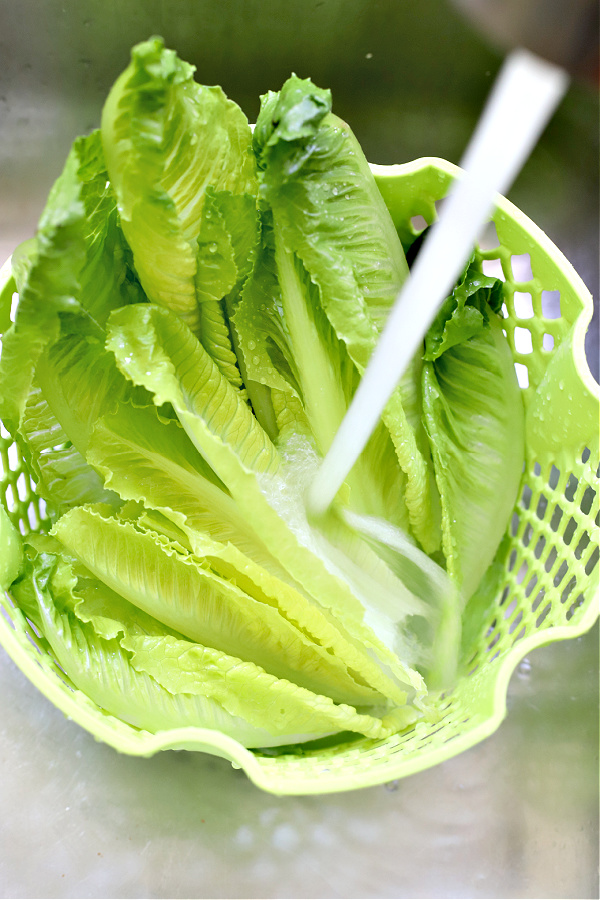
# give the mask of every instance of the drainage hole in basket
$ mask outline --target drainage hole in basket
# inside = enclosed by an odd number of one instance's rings
[[[20,459],[18,449],[16,444],[12,442],[9,446],[7,450],[7,455],[9,467],[12,472],[17,471],[20,467]]]
[[[513,599],[506,609],[504,613],[504,619],[507,620],[512,616],[515,611],[517,607],[517,600]]]
[[[540,559],[543,553],[546,543],[546,539],[544,536],[540,536],[535,546],[534,551],[534,555],[536,559]]]
[[[514,329],[514,341],[515,351],[520,354],[530,354],[533,350],[532,338],[531,333],[528,329],[516,326]]]
[[[419,742],[421,746],[428,744],[434,736],[444,729],[446,728],[446,723],[442,723],[444,724],[439,725],[436,729],[428,733],[421,738]]]
[[[557,587],[563,579],[566,574],[567,574],[568,570],[568,566],[567,562],[563,560],[553,580],[554,587]]]
[[[15,486],[9,483],[6,489],[5,495],[6,505],[8,512],[11,513],[15,512],[18,506],[18,493]]]
[[[480,249],[488,251],[500,247],[500,242],[494,221],[489,221],[485,226],[480,239],[479,243]]]
[[[497,624],[497,619],[495,618],[491,623],[486,632],[486,637],[488,637],[493,634],[496,628]]]
[[[534,612],[537,610],[545,596],[545,589],[542,588],[538,593],[535,598],[533,602],[531,607],[531,611]]]
[[[569,609],[566,615],[567,620],[570,620],[573,616],[578,608],[583,604],[585,597],[580,593]]]
[[[530,319],[534,317],[534,312],[533,308],[532,295],[529,293],[519,291],[515,291],[513,295],[513,302],[516,316],[520,319]]]
[[[542,315],[547,319],[557,319],[561,317],[560,292],[544,290],[541,295]]]
[[[544,608],[542,612],[536,620],[536,628],[540,628],[542,624],[550,612],[551,610],[551,603],[548,603]]]
[[[554,465],[552,465],[548,482],[549,487],[554,491],[558,485],[560,478],[560,470]]]
[[[547,511],[548,505],[548,498],[542,493],[539,497],[536,508],[536,514],[539,519],[542,520],[544,519]]]
[[[17,480],[16,485],[17,491],[19,498],[22,502],[26,501],[29,497],[30,493],[30,486],[27,481],[25,474],[22,471]]]
[[[565,498],[570,502],[574,500],[579,484],[579,482],[575,475],[571,473],[568,479],[564,494]]]
[[[525,483],[523,490],[521,500],[521,506],[526,509],[529,509],[533,493],[531,487]]]
[[[41,521],[33,504],[30,504],[27,510],[27,517],[31,530],[35,532],[39,530],[41,523]]]
[[[542,337],[542,349],[545,351],[551,351],[554,349],[555,343],[553,335],[549,333],[545,332]]]
[[[598,563],[600,555],[600,548],[596,545],[586,564],[584,569],[586,574],[590,575]]]
[[[563,541],[566,545],[570,545],[572,541],[574,535],[577,528],[577,522],[572,516],[567,523],[563,535]]]
[[[517,255],[511,256],[511,268],[515,282],[530,282],[533,278],[533,274],[531,264],[531,259],[529,253]]]
[[[549,573],[553,567],[556,561],[558,554],[556,547],[551,547],[550,551],[544,565],[545,570]]]
[[[488,645],[486,649],[488,650],[486,651],[491,651],[496,645],[500,639],[501,635],[500,636],[500,632],[496,632],[492,640]]]
[[[500,259],[487,259],[482,261],[482,269],[484,274],[490,277],[494,277],[505,282],[506,279],[503,271],[502,264]]]
[[[550,523],[550,528],[555,532],[557,532],[563,515],[563,511],[560,506],[556,505],[555,509],[554,509]]]
[[[514,366],[519,386],[522,389],[529,387],[529,373],[528,369],[526,365],[522,363],[515,362]]]
[[[534,575],[530,580],[527,585],[525,591],[525,596],[528,597],[532,594],[538,581],[537,575]]]
[[[428,227],[428,223],[424,216],[420,215],[414,215],[410,220],[413,229],[416,234],[421,233],[424,229]]]
[[[517,574],[516,580],[517,584],[521,584],[525,579],[529,568],[528,563],[524,561],[521,565]]]
[[[567,583],[564,588],[561,595],[561,604],[564,604],[567,600],[575,587],[577,582],[577,581],[574,575]]]
[[[522,536],[522,543],[526,548],[530,543],[533,536],[533,526],[529,523],[527,523]]]
[[[514,632],[521,622],[523,617],[523,613],[521,609],[510,624],[509,629],[509,634],[512,634]]]
[[[593,503],[596,497],[597,493],[591,486],[588,486],[585,491],[582,498],[580,505],[581,510],[585,515],[589,515],[591,511]]]

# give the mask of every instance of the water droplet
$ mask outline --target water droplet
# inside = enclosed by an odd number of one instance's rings
[[[256,346],[256,344],[254,340],[249,340],[248,343],[248,349],[250,350],[254,350]]]
[[[216,253],[217,249],[217,244],[213,242],[208,245],[208,249],[209,253],[213,254]]]
[[[332,194],[335,196],[339,195],[338,194],[338,188],[336,187],[335,186],[332,190]]]
[[[395,780],[385,784],[385,787],[386,791],[390,792],[394,792],[398,790],[399,788],[399,780]]]
[[[259,356],[255,355],[254,357],[253,355],[252,361],[254,365],[258,365],[260,361],[260,360]]]

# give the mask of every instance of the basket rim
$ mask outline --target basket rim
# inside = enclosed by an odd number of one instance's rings
[[[507,198],[500,194],[495,194],[493,214],[502,213],[523,227],[546,253],[561,260],[561,272],[582,303],[583,308],[573,326],[573,342],[574,360],[578,375],[589,392],[600,402],[600,386],[594,378],[587,362],[585,351],[585,335],[592,318],[594,310],[592,294],[574,267],[543,230]],[[430,168],[436,172],[445,174],[453,180],[460,177],[464,171],[460,166],[438,157],[421,157],[407,163],[386,165],[370,164],[371,171],[377,178],[390,178],[416,174]]]
[[[517,666],[533,650],[556,641],[579,637],[591,629],[599,616],[600,586],[580,618],[573,625],[554,625],[524,637],[499,658],[491,692],[491,714],[453,741],[451,755],[443,745],[438,745],[421,756],[398,762],[394,760],[383,766],[364,767],[358,779],[356,773],[330,772],[329,777],[320,773],[294,782],[287,773],[277,772],[277,760],[249,750],[237,741],[215,730],[189,726],[152,733],[138,730],[101,710],[83,705],[78,700],[79,690],[69,695],[56,676],[43,671],[35,659],[33,646],[26,650],[9,621],[13,609],[8,594],[0,595],[0,605],[9,616],[0,615],[0,644],[11,659],[40,692],[67,716],[100,740],[126,755],[149,756],[166,749],[183,749],[207,752],[229,760],[235,768],[240,768],[257,787],[276,795],[303,795],[333,793],[370,787],[425,770],[472,747],[496,731],[506,715],[508,684]],[[571,264],[543,231],[509,200],[498,194],[495,199],[493,214],[500,212],[526,229],[540,247],[560,262],[561,272],[582,303],[582,308],[573,325],[573,353],[578,376],[591,395],[600,403],[600,387],[592,376],[584,351],[585,334],[593,313],[593,296]],[[459,166],[438,157],[422,157],[407,163],[387,165],[369,164],[373,174],[379,179],[393,179],[430,169],[453,180],[462,174]],[[0,298],[8,290],[16,290],[9,257],[0,268]]]

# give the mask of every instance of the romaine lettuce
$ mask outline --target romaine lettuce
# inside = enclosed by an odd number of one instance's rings
[[[348,407],[408,268],[400,240],[360,147],[348,126],[332,114],[330,93],[294,76],[264,99],[254,136],[241,110],[218,89],[197,85],[191,68],[156,38],[137,46],[106,101],[100,130],[76,141],[43,213],[37,236],[14,256],[19,303],[0,356],[0,416],[17,440],[54,524],[50,535],[29,537],[24,547],[0,507],[0,543],[9,548],[1,579],[73,684],[108,712],[139,728],[155,731],[189,724],[218,729],[251,747],[272,746],[348,731],[379,739],[430,715],[427,693],[452,684],[460,646],[460,613],[494,556],[518,487],[523,453],[521,399],[499,316],[501,285],[471,264],[445,304],[330,512],[317,525],[307,518],[303,496]]]

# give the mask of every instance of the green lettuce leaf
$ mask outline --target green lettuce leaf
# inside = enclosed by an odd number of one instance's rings
[[[51,538],[43,540],[29,565],[28,601],[35,600],[38,610],[34,617],[44,626],[57,659],[73,683],[108,711],[139,727],[155,730],[192,725],[215,728],[249,745],[269,746],[292,741],[307,740],[340,730],[357,731],[372,737],[386,736],[401,723],[410,724],[415,718],[415,711],[395,711],[380,719],[265,673],[260,667],[187,640],[127,602],[68,556],[58,558]]]
[[[309,740],[319,736],[319,732],[311,731],[307,735],[284,730],[290,719],[283,723],[284,735],[280,734],[265,714],[261,725],[253,725],[243,717],[232,714],[206,692],[187,693],[171,691],[145,671],[142,664],[136,669],[132,664],[132,652],[122,647],[126,636],[135,644],[137,628],[131,636],[127,627],[121,624],[116,627],[116,637],[104,638],[71,611],[80,599],[74,592],[78,587],[66,563],[57,562],[56,557],[45,555],[31,578],[31,592],[38,608],[37,618],[48,637],[51,650],[69,680],[103,710],[138,728],[152,732],[189,726],[211,729],[230,736],[247,746],[271,746],[298,740]],[[227,681],[220,688],[225,697],[232,692]],[[240,665],[239,661],[232,660],[230,666]],[[281,682],[285,694],[288,682]],[[226,663],[222,665],[224,679],[226,674]],[[198,646],[182,642],[184,647]],[[168,635],[163,635],[161,640],[168,641]],[[221,656],[212,654],[219,662]]]
[[[247,120],[237,105],[227,99],[220,88],[198,85],[193,78],[194,68],[178,58],[174,51],[165,48],[161,38],[153,38],[133,48],[130,63],[110,91],[102,115],[102,138],[110,180],[118,198],[123,231],[132,250],[135,266],[145,291],[151,301],[172,309],[199,335],[200,325],[196,289],[198,242],[207,188],[241,194],[256,195],[255,163],[251,147],[251,133]]]
[[[81,222],[85,212],[80,196],[80,184],[77,179],[78,157],[74,148],[67,161],[64,171],[52,190],[38,229],[35,250],[31,249],[27,266],[28,274],[21,284],[15,321],[3,336],[0,360],[0,417],[7,428],[13,433],[18,430],[38,359],[48,343],[57,338],[60,332],[59,312],[77,309],[78,274],[84,258],[84,248],[81,236]]]
[[[19,443],[28,467],[36,483],[36,493],[46,501],[51,515],[57,515],[76,505],[91,503],[106,503],[114,505],[117,499],[113,492],[105,489],[101,476],[89,465],[81,454],[73,445],[46,401],[40,389],[34,383],[25,406],[19,437]]]
[[[492,313],[476,335],[463,342],[453,344],[433,362],[425,362],[423,369],[423,417],[431,445],[442,503],[443,547],[449,572],[459,587],[465,603],[477,587],[495,554],[515,502],[521,478],[524,453],[524,411],[511,353],[502,330],[501,320]]]
[[[4,507],[0,502],[0,544],[2,551],[0,558],[0,590],[6,591],[19,575],[23,562],[23,553],[22,540],[20,534],[12,523]]]
[[[236,418],[240,407],[214,401],[215,396],[227,396],[232,389],[213,364],[205,368],[200,345],[182,322],[158,307],[146,305],[122,309],[111,320],[109,343],[123,372],[155,395],[155,404],[170,402],[191,440],[229,490],[240,511],[267,549],[316,602],[334,614],[354,640],[374,650],[384,664],[393,671],[404,687],[395,686],[376,665],[368,680],[372,686],[402,705],[406,700],[406,687],[422,692],[425,684],[417,673],[402,663],[385,642],[364,622],[365,608],[344,582],[343,567],[334,571],[319,557],[311,529],[306,519],[298,475],[278,475],[282,460],[270,451],[266,437],[252,416],[242,434]],[[215,394],[214,383],[221,384],[224,394]],[[378,593],[374,590],[369,605],[376,603]],[[389,628],[386,622],[385,633],[389,637]],[[176,332],[177,342],[170,338]]]
[[[157,306],[144,304],[120,309],[111,318],[107,348],[112,350],[121,369],[136,385],[142,386],[154,394],[156,404],[171,403],[186,430],[193,428],[207,437],[196,445],[215,473],[220,477],[219,453],[213,453],[214,438],[224,446],[230,445],[244,465],[256,471],[276,471],[279,465],[278,453],[266,434],[257,422],[244,400],[223,375],[183,321],[168,311]]]
[[[467,265],[463,274],[451,294],[442,305],[426,336],[423,358],[429,361],[437,360],[446,350],[479,334],[488,325],[491,313],[499,314],[502,306],[502,282],[497,278],[486,276],[479,270],[473,257]]]
[[[52,534],[98,578],[114,591],[147,613],[188,638],[240,658],[250,660],[276,676],[343,701],[372,701],[375,693],[361,688],[340,665],[330,661],[326,652],[280,613],[276,599],[263,592],[253,591],[253,595],[244,592],[234,579],[223,578],[206,564],[206,559],[189,554],[184,549],[130,523],[103,516],[91,509],[79,508],[64,515],[54,526]]]
[[[295,76],[264,98],[254,137],[241,110],[217,88],[195,84],[192,68],[154,38],[137,46],[103,108],[102,129],[76,141],[48,200],[35,238],[17,250],[1,300],[0,417],[19,442],[27,468],[54,522],[51,534],[21,538],[0,506],[0,582],[29,621],[39,646],[54,658],[68,684],[131,726],[152,731],[193,726],[217,730],[251,747],[278,746],[348,731],[379,740],[432,714],[427,694],[453,685],[461,643],[461,612],[469,597],[483,616],[487,592],[481,590],[516,497],[523,458],[523,411],[512,360],[499,317],[503,286],[470,263],[436,319],[332,508],[318,523],[309,522],[303,498],[351,402],[408,269],[402,244],[364,155],[349,127],[332,113],[330,94]],[[13,325],[9,313],[15,285],[20,296]]]
[[[106,474],[106,483],[124,499],[137,501],[167,517],[171,524],[155,516],[141,517],[137,508],[134,519],[182,544],[209,562],[212,569],[223,578],[234,581],[252,596],[263,599],[266,594],[278,607],[281,613],[315,641],[362,674],[364,680],[372,667],[365,664],[364,654],[312,600],[290,582],[290,576],[241,514],[228,491],[206,481],[201,474],[202,466],[206,465],[181,428],[171,421],[159,428],[150,411],[122,407],[117,413],[100,421],[96,428],[88,456],[98,470]],[[378,596],[400,586],[388,579],[387,588],[379,584]],[[394,611],[396,621],[402,619],[397,607]]]
[[[391,307],[408,272],[401,242],[360,146],[348,126],[331,113],[330,93],[294,76],[285,83],[279,95],[269,95],[264,101],[254,134],[254,144],[260,166],[260,192],[273,212],[276,258],[282,292],[284,317],[290,322],[293,309],[314,306],[316,301],[303,300],[309,280],[316,287],[317,303],[360,374],[364,372]],[[433,552],[439,545],[439,501],[429,458],[422,452],[427,443],[415,432],[404,411],[401,392],[396,389],[382,417],[389,434],[383,471],[400,467],[406,475],[404,498],[412,530],[426,549]],[[314,372],[314,391],[303,393],[326,418],[331,433],[316,426],[319,451],[325,453],[345,411],[340,396],[322,404],[327,367],[336,369],[336,361],[317,341],[305,328],[293,340],[293,354],[304,377]],[[390,518],[388,508],[358,505],[358,511]],[[355,480],[366,484],[365,495],[378,496],[362,471]],[[303,282],[296,276],[299,259],[308,276]],[[394,522],[405,526],[406,518],[399,512]],[[322,335],[324,327],[319,323],[315,330]],[[303,356],[312,356],[309,366]],[[323,372],[316,367],[321,359]]]
[[[59,342],[104,341],[104,325],[112,308],[145,299],[130,265],[129,253],[120,230],[115,199],[107,182],[99,133],[94,133],[75,142],[62,173],[52,189],[35,238],[21,254],[17,253],[14,262],[19,298],[14,324],[4,336],[0,366],[0,413],[6,425],[27,443],[30,427],[20,428],[30,394],[42,392],[46,402],[58,400],[55,383],[47,383],[42,370],[48,370],[48,356]],[[83,375],[84,383],[89,384],[87,370]],[[32,402],[36,408],[39,398]]]

